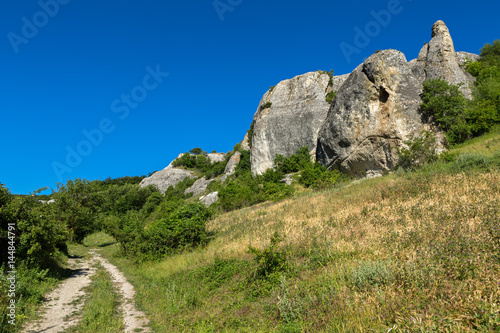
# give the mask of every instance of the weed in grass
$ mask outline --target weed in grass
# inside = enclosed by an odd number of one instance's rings
[[[287,324],[291,324],[299,320],[300,320],[303,305],[301,301],[296,298],[291,297],[289,293],[286,279],[283,275],[280,278],[280,287],[278,291],[277,302],[277,306],[281,320],[282,320]]]
[[[353,267],[350,273],[350,280],[353,286],[360,290],[366,290],[374,287],[378,287],[386,285],[393,281],[393,276],[391,268],[391,263],[382,261],[363,261],[358,262],[357,266]]]

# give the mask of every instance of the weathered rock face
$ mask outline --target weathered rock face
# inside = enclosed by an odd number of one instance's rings
[[[240,161],[241,157],[241,153],[238,151],[232,155],[227,164],[224,172],[226,175],[230,175],[234,174],[237,165]]]
[[[470,74],[466,72],[462,66],[465,61],[465,57],[477,59],[475,55],[468,53],[456,53],[452,39],[449,30],[443,21],[437,21],[432,28],[432,40],[422,48],[417,59],[413,64],[413,71],[417,79],[421,82],[430,79],[437,79],[441,78],[455,85],[460,83],[464,84],[461,89],[467,97],[471,98],[471,90],[469,85],[473,83],[474,79]]]
[[[244,150],[250,150],[249,140],[248,136],[248,132],[247,132],[244,137],[244,138],[241,143],[241,148]]]
[[[215,179],[210,179],[208,180],[204,177],[203,177],[199,179],[189,188],[184,191],[185,194],[192,193],[193,193],[193,197],[203,192],[207,189],[207,186]]]
[[[456,52],[457,57],[459,65],[462,67],[464,66],[467,60],[468,59],[472,61],[477,61],[481,58],[480,57],[479,55],[467,52],[459,51],[461,52]]]
[[[218,192],[213,192],[209,194],[208,194],[205,196],[200,197],[200,201],[208,207],[213,204],[217,202],[219,198],[218,197]]]
[[[225,154],[223,153],[211,153],[206,155],[211,165],[212,164],[219,162],[223,162],[225,159]]]
[[[254,124],[251,152],[252,174],[261,174],[273,166],[275,155],[280,154],[288,157],[304,146],[308,146],[311,151],[315,151],[318,131],[326,116],[330,105],[326,101],[326,95],[331,91],[337,91],[348,75],[334,77],[330,83],[330,76],[323,72],[311,72],[279,83],[274,89],[270,89],[263,97],[254,118]]]
[[[139,187],[145,187],[150,185],[154,185],[158,188],[161,193],[163,193],[171,186],[175,186],[184,179],[188,177],[192,178],[196,178],[191,171],[176,168],[172,167],[172,161],[166,168],[160,171],[156,172],[152,175],[142,180]],[[184,154],[180,154],[178,157],[182,156]]]
[[[419,111],[420,95],[422,88],[421,83],[415,78],[405,57],[401,52],[394,50],[384,50],[371,56],[351,74],[337,94],[327,117],[318,135],[318,143],[316,158],[319,162],[331,169],[335,168],[352,175],[362,175],[375,176],[393,168],[397,162],[397,154],[394,148],[400,145],[402,141],[407,140],[418,134],[423,130],[428,130],[432,128],[423,122]]]

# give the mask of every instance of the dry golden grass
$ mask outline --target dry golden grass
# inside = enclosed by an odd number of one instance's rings
[[[317,192],[303,191],[293,197],[277,203],[266,203],[224,214],[208,222],[208,228],[216,237],[205,248],[169,257],[159,262],[139,266],[121,265],[136,286],[140,302],[156,324],[157,332],[183,331],[206,332],[272,332],[277,331],[300,332],[455,332],[500,332],[500,170],[492,164],[490,168],[473,167],[466,172],[458,173],[441,165],[432,166],[427,170],[353,182],[344,187]],[[293,271],[267,292],[262,292],[262,285],[254,285],[251,278],[256,266],[247,250],[249,246],[265,249],[275,231],[286,237],[281,248],[287,251]],[[217,287],[210,285],[219,275],[212,275],[222,259],[222,269],[234,270]],[[490,148],[498,135],[481,139],[490,141]]]
[[[217,239],[206,249],[210,252],[239,256],[245,254],[249,245],[260,247],[267,245],[272,234],[277,231],[285,235],[289,244],[297,245],[316,238],[332,243],[332,250],[372,252],[381,252],[380,239],[389,232],[410,230],[421,224],[427,223],[434,218],[433,213],[438,211],[444,214],[450,214],[458,207],[470,210],[482,210],[487,202],[500,202],[500,173],[496,171],[489,173],[441,175],[425,180],[400,177],[393,177],[365,180],[343,189],[326,191],[307,196],[294,197],[272,205],[261,205],[225,214],[209,223],[208,228],[218,234]],[[423,211],[420,220],[409,219],[404,213],[417,210]],[[468,221],[472,227],[476,224],[473,218]],[[404,193],[409,188],[417,193]]]

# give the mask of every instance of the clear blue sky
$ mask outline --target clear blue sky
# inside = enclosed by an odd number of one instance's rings
[[[486,43],[500,38],[499,3],[493,0],[464,4],[453,1],[403,0],[373,1],[218,0],[171,1],[165,0],[19,0],[3,1],[0,7],[0,97],[1,144],[0,181],[15,193],[28,193],[45,185],[55,189],[57,182],[71,178],[100,179],[140,175],[162,169],[180,153],[198,146],[208,151],[226,152],[244,137],[261,98],[268,88],[282,80],[311,71],[333,69],[336,75],[348,73],[376,50],[391,48],[404,52],[408,60],[416,57],[424,42],[430,40],[431,26],[437,20],[442,19],[449,27],[457,50],[476,52]],[[349,44],[355,48],[355,28],[365,31],[368,24],[369,40],[358,40],[357,52],[346,57],[340,46]],[[371,13],[389,9],[393,12],[379,18],[383,24],[377,22]]]

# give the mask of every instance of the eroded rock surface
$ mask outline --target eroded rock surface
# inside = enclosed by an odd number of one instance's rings
[[[409,65],[403,53],[395,50],[386,50],[378,52],[370,57],[353,71],[337,94],[334,102],[326,120],[319,132],[318,146],[316,157],[319,162],[331,169],[338,169],[351,175],[363,176],[361,175],[373,176],[380,175],[383,171],[393,169],[397,162],[396,147],[400,146],[402,142],[420,134],[422,130],[432,130],[431,126],[426,124],[419,110],[420,96],[422,89],[420,82],[415,78]]]
[[[474,78],[470,74],[466,72],[463,66],[466,56],[476,61],[478,56],[471,53],[464,52],[460,53],[455,52],[454,44],[450,34],[449,30],[443,21],[437,21],[432,28],[432,37],[431,41],[423,46],[416,61],[412,63],[413,67],[412,69],[417,79],[422,83],[426,80],[431,79],[437,79],[441,78],[454,85],[463,84],[461,89],[467,97],[471,98],[471,92],[470,85],[474,82]]]
[[[171,162],[165,169],[156,172],[152,175],[144,179],[139,183],[140,187],[145,187],[150,185],[154,185],[158,188],[161,193],[165,193],[169,186],[175,186],[184,179],[188,177],[192,178],[196,178],[192,171],[184,170],[185,169],[174,168]],[[184,154],[180,154],[178,157],[182,156]]]
[[[281,82],[263,96],[254,118],[254,125],[251,150],[251,165],[253,174],[261,174],[273,166],[275,155],[280,154],[288,157],[304,146],[308,146],[313,154],[316,147],[318,130],[325,119],[330,105],[326,101],[326,95],[331,91],[337,91],[347,77],[346,75],[334,77],[330,81],[330,76],[325,72],[310,72]]]

